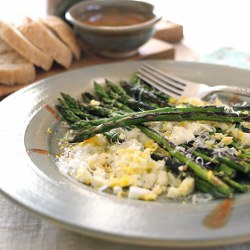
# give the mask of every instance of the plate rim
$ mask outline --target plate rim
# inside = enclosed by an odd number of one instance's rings
[[[80,69],[75,69],[71,71],[66,72],[44,79],[38,81],[12,94],[3,100],[0,104],[0,108],[2,106],[2,102],[5,103],[9,102],[13,99],[17,98],[24,93],[31,91],[45,82],[49,82],[52,80],[54,81],[63,77],[66,75],[70,75],[83,70],[85,71],[90,68],[94,68],[104,66],[102,65],[96,65]],[[108,234],[101,232],[91,232],[88,228],[84,234],[95,237],[97,237],[97,233],[99,238],[117,241],[120,242],[144,245],[145,242],[145,238],[140,239],[135,237],[135,238],[130,236],[126,237],[121,235],[115,235],[114,233]],[[18,200],[3,189],[0,182],[0,189],[3,194],[10,199],[29,210],[43,218],[49,219],[49,220],[69,229],[78,232],[83,232],[83,229],[78,230],[74,225],[67,224],[67,222],[63,222],[54,218],[49,217],[48,215],[40,212],[30,207],[25,205],[22,201]],[[147,241],[146,245],[157,246],[204,246],[204,240],[201,240],[201,242],[195,241],[190,242],[189,240],[185,241],[172,241],[167,240],[161,241],[157,240],[151,244]],[[250,240],[250,235],[246,235],[241,237],[237,236],[234,240],[231,236],[228,240],[224,238],[211,241],[209,239],[206,243],[207,246],[213,246],[228,243],[237,243]],[[216,67],[212,64],[207,63],[191,62],[184,62],[168,61],[169,63],[176,64],[201,65],[210,67]],[[230,66],[221,66],[215,65],[222,68],[228,68],[235,69]],[[250,71],[247,70],[237,69],[236,70],[247,72],[250,76]],[[149,60],[159,62],[161,61],[166,62],[166,60]],[[118,63],[108,63],[107,65],[115,65]],[[118,64],[124,64],[129,62],[121,62]],[[153,239],[149,239],[149,241],[153,241]]]

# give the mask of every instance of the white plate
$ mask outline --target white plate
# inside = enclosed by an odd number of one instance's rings
[[[115,81],[122,79],[129,79],[142,62],[123,62],[96,66],[67,72],[38,82],[15,93],[3,100],[0,104],[0,115],[1,119],[0,138],[1,162],[0,187],[3,193],[16,202],[46,219],[48,219],[72,230],[92,236],[111,240],[144,245],[165,246],[181,246],[214,245],[245,241],[250,239],[250,194],[238,195],[233,202],[233,208],[226,224],[215,229],[211,229],[204,224],[204,219],[221,201],[213,201],[206,204],[181,204],[177,202],[150,202],[121,199],[109,194],[99,193],[62,175],[56,167],[53,155],[58,152],[57,142],[64,132],[54,111],[60,92],[66,92],[78,98],[82,92],[91,87],[93,80],[102,81],[106,78]],[[146,61],[160,68],[166,69],[171,73],[191,80],[202,81],[208,84],[235,84],[249,87],[250,77],[250,71],[228,67],[197,63],[178,62],[158,60],[156,61]],[[48,150],[52,155],[46,155]],[[50,128],[54,133],[49,133]]]

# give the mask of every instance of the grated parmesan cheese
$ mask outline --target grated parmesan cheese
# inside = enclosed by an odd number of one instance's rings
[[[118,197],[126,197],[130,199],[139,199],[149,201],[156,200],[158,196],[163,195],[168,198],[175,199],[188,196],[194,192],[195,184],[194,178],[189,174],[187,165],[178,166],[180,174],[174,174],[166,169],[164,160],[156,160],[152,159],[151,154],[161,150],[157,143],[150,139],[137,128],[128,130],[124,129],[119,129],[119,138],[121,142],[111,144],[104,135],[99,134],[78,144],[72,145],[63,142],[60,146],[62,151],[61,155],[57,157],[57,165],[62,173],[69,175],[80,182],[93,187],[93,188],[102,192],[109,189],[114,194]],[[239,152],[233,147],[229,147],[235,137],[245,145],[250,145],[250,134],[244,132],[229,123],[194,121],[188,122],[149,122],[146,124],[175,145],[175,151],[184,153],[189,159],[194,161],[202,166],[209,165],[209,162],[204,162],[203,158],[191,155],[193,151],[198,148],[207,150],[213,147],[214,154],[210,157],[222,156],[228,154],[235,157]],[[170,100],[179,107],[183,106],[183,103],[190,103],[196,106],[205,105],[203,101],[194,98],[190,99],[182,98],[179,100]],[[204,196],[200,197],[196,193],[192,198],[195,203],[211,199],[211,196]],[[225,105],[225,111],[237,113],[231,108]],[[96,106],[100,105],[99,101],[92,100],[91,105]],[[180,144],[192,143],[188,150]],[[241,125],[250,128],[250,123],[245,123]],[[209,179],[213,175],[212,171],[209,171]],[[216,132],[216,129],[222,130],[223,133]],[[221,105],[218,99],[216,102]]]

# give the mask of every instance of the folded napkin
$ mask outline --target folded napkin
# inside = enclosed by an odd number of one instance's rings
[[[205,62],[217,64],[227,65],[240,68],[249,69],[250,71],[250,51],[245,51],[232,47],[223,47],[201,58],[200,61]]]

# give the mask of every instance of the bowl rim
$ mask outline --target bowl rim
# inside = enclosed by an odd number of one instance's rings
[[[83,28],[86,30],[99,32],[105,31],[116,32],[133,31],[145,29],[152,27],[154,24],[161,20],[161,16],[157,14],[157,10],[155,6],[149,2],[136,0],[121,0],[117,1],[111,0],[89,0],[87,1],[82,1],[74,4],[66,11],[65,15],[65,19],[72,24],[79,28]],[[152,7],[152,11],[153,17],[149,20],[136,24],[120,26],[99,26],[89,25],[76,19],[72,14],[73,11],[83,5],[85,5],[106,2],[104,3],[113,2],[117,3],[122,2],[128,2],[128,1],[150,6]]]

